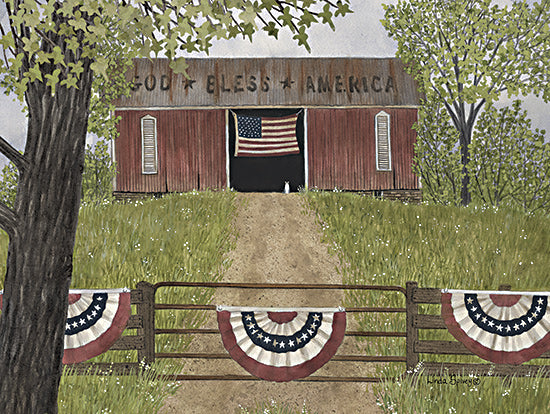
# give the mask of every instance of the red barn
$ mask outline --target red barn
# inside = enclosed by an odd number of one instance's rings
[[[118,100],[115,115],[122,117],[118,126],[120,134],[114,145],[118,171],[115,186],[115,194],[180,192],[192,190],[232,188],[239,191],[282,191],[287,180],[292,191],[302,188],[337,189],[370,192],[394,198],[404,196],[416,198],[420,195],[419,181],[411,169],[416,132],[411,127],[416,122],[420,96],[416,83],[405,71],[400,60],[392,58],[211,58],[205,59],[188,59],[188,77],[171,72],[167,59],[136,59],[134,68],[126,76],[135,83],[132,95]]]

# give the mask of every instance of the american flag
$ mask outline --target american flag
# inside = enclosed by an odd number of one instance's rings
[[[235,118],[236,130],[236,135],[235,156],[246,157],[251,157],[258,156],[262,157],[271,156],[281,156],[295,154],[299,154],[299,150],[296,133],[297,114],[281,117],[261,117],[233,114]]]

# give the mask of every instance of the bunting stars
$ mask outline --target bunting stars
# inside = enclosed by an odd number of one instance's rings
[[[531,300],[531,305],[526,312],[522,310],[521,313],[515,311],[511,314],[507,311],[501,315],[515,315],[508,320],[504,318],[498,319],[498,308],[503,308],[498,305],[492,311],[491,316],[482,308],[487,304],[487,299],[483,302],[478,301],[478,295],[474,294],[465,294],[464,299],[464,304],[468,312],[469,318],[481,329],[492,334],[497,334],[501,336],[513,336],[520,335],[528,331],[536,325],[544,316],[546,312],[547,302],[547,298],[543,296],[534,296]],[[482,307],[480,303],[484,304]]]
[[[318,331],[322,325],[323,316],[319,313],[308,313],[303,326],[294,332],[288,332],[286,336],[281,334],[280,325],[276,330],[272,325],[269,329],[270,324],[263,322],[259,325],[253,312],[241,312],[242,325],[246,333],[255,345],[260,347],[268,351],[280,353],[287,352],[293,352],[307,345],[312,338],[316,337]]]

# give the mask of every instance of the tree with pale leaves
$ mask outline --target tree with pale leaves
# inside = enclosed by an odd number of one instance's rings
[[[384,5],[385,17],[382,23],[388,34],[398,42],[397,56],[407,65],[409,73],[417,79],[428,101],[435,100],[442,103],[458,133],[462,170],[461,203],[466,206],[471,200],[468,169],[470,158],[469,148],[475,123],[481,110],[486,104],[496,102],[504,91],[510,96],[533,94],[543,97],[545,101],[550,100],[550,0],[543,0],[530,5],[525,1],[512,1],[510,6],[501,7],[488,0],[399,0],[396,4]]]
[[[185,59],[177,57],[180,50],[188,52],[208,51],[214,42],[241,36],[251,39],[256,32],[263,31],[276,39],[280,30],[290,30],[295,40],[309,50],[307,30],[315,23],[327,24],[334,29],[333,18],[350,12],[348,0],[208,0],[3,0],[0,30],[0,78],[3,86],[26,102],[28,113],[28,133],[22,155],[0,136],[0,150],[17,168],[19,175],[17,194],[13,207],[0,203],[0,226],[10,236],[0,329],[0,408],[5,413],[57,413],[57,392],[62,370],[63,341],[72,271],[73,250],[80,202],[86,135],[92,97],[99,97],[107,106],[117,91],[123,91],[121,76],[136,57],[166,56],[171,59],[170,67],[176,72],[185,72]]]

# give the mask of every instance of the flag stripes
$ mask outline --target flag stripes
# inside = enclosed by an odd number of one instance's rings
[[[260,117],[240,115],[233,113],[235,121],[236,132],[235,149],[235,156],[245,157],[260,156],[277,156],[299,154],[299,148],[296,135],[296,125],[298,117],[296,114],[282,117]]]

